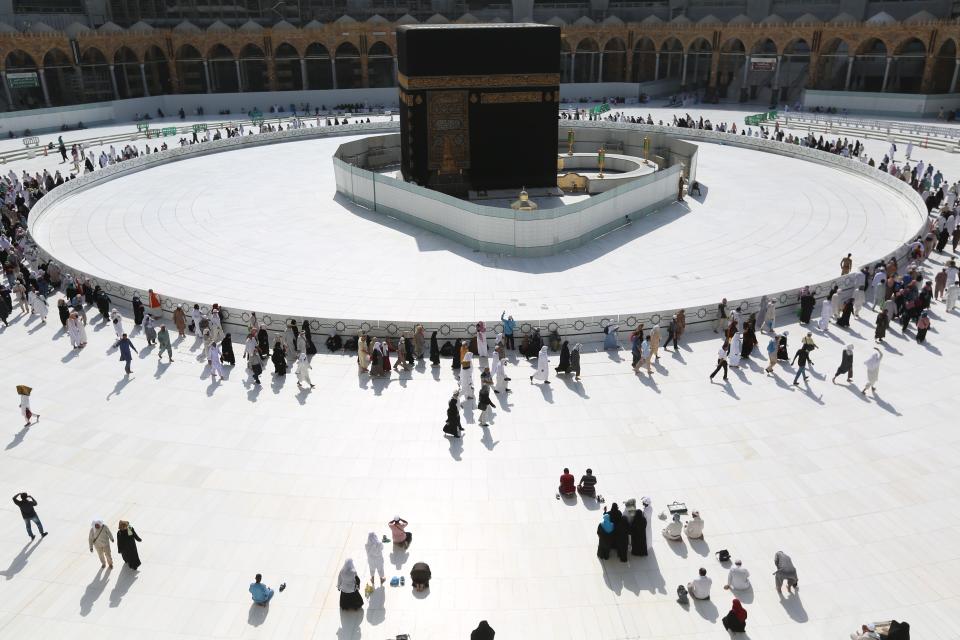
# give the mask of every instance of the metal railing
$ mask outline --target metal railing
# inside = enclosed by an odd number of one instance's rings
[[[849,129],[867,131],[873,131],[890,135],[906,135],[935,138],[956,142],[960,142],[960,127],[950,127],[929,125],[905,121],[896,121],[856,118],[824,114],[806,113],[782,113],[782,126],[795,127],[814,126],[841,129]]]

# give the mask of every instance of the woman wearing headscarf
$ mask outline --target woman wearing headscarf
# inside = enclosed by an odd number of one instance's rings
[[[452,368],[456,377],[459,377],[461,365],[461,353],[462,341],[458,337],[455,341],[453,348],[453,355],[451,368]]]
[[[155,322],[153,318],[150,314],[145,314],[142,321],[142,325],[148,345],[154,345],[156,342],[157,335],[155,327]]]
[[[182,338],[186,336],[186,314],[184,310],[184,305],[180,303],[176,308],[173,314],[173,320],[178,332],[179,337]]]
[[[614,526],[613,539],[614,546],[621,562],[626,562],[629,543],[629,526],[618,506],[617,503],[612,503],[610,510],[610,519]]]
[[[672,520],[662,531],[663,536],[668,540],[673,541],[678,541],[682,539],[682,525],[679,513],[674,513]]]
[[[66,325],[66,328],[71,340],[73,348],[81,348],[87,345],[87,338],[84,326],[77,312],[74,311],[69,313]]]
[[[481,357],[488,357],[488,352],[486,340],[486,326],[483,320],[476,322],[477,356]]]
[[[124,562],[133,570],[138,570],[141,563],[138,553],[137,542],[143,542],[127,521],[121,520],[118,525],[117,540],[117,548]]]
[[[530,376],[530,383],[533,384],[534,378],[540,380],[545,384],[550,384],[549,377],[549,364],[548,347],[544,345],[540,347],[537,362],[537,369],[534,374]]]
[[[917,325],[916,340],[918,344],[924,343],[928,331],[931,323],[928,315],[928,311],[924,310],[921,313],[917,321]]]
[[[397,356],[395,364],[393,365],[393,369],[397,371],[397,367],[403,367],[405,371],[408,369],[406,361],[407,355],[406,348],[407,350],[405,336],[401,334],[397,344]]]
[[[114,541],[114,537],[108,528],[101,519],[97,519],[92,522],[88,535],[88,542],[91,554],[96,549],[99,558],[101,562],[101,568],[106,567],[113,568],[110,543]]]
[[[627,523],[627,527],[631,540],[631,554],[635,556],[646,556],[648,551],[647,547],[646,532],[647,526],[646,519],[642,512],[637,510],[636,500],[631,498],[625,502],[624,516]]]
[[[295,358],[299,352],[297,348],[297,331],[295,321],[289,320],[285,329],[283,342],[286,349],[286,355],[287,359]]]
[[[302,321],[301,330],[301,336],[303,337],[305,345],[305,351],[308,356],[316,354],[317,350],[312,338],[312,331],[309,323],[306,319]]]
[[[555,369],[557,375],[569,373],[570,371],[570,352],[569,350],[568,341],[564,340],[562,344],[560,355],[559,364]]]
[[[789,361],[790,357],[788,349],[788,337],[789,331],[785,330],[778,336],[777,360]]]
[[[413,342],[413,348],[412,355],[418,360],[422,361],[425,347],[425,330],[422,324],[417,324],[414,329]]]
[[[370,375],[375,377],[383,374],[384,370],[384,362],[382,345],[378,340],[374,340],[372,348],[370,352]]]
[[[853,345],[849,344],[845,348],[842,354],[841,363],[831,381],[835,384],[835,378],[845,373],[846,373],[848,382],[852,381],[853,375],[852,371],[853,365]]]
[[[491,628],[486,620],[484,620],[479,623],[477,628],[471,632],[470,640],[494,640],[495,635],[495,631]]]
[[[233,349],[231,334],[227,333],[223,337],[220,344],[221,357],[222,361],[229,363],[232,367],[236,365],[235,355]]]
[[[415,591],[421,592],[429,588],[429,582],[432,577],[432,573],[428,564],[421,562],[413,564],[410,574],[412,586]]]
[[[382,367],[382,373],[389,373],[391,368],[390,359],[390,349],[389,338],[385,338],[381,343]]]
[[[309,370],[311,369],[310,362],[308,361],[306,353],[300,353],[297,358],[296,368],[295,371],[297,379],[297,387],[302,389],[304,384],[308,385],[312,390],[315,386],[310,379]]]
[[[799,299],[800,307],[799,320],[800,324],[809,324],[815,305],[815,298],[810,291],[808,287],[804,286],[800,293]]]
[[[744,324],[743,337],[743,342],[741,350],[741,354],[742,358],[747,359],[751,358],[752,353],[758,342],[755,331],[756,319],[752,317]]]
[[[340,592],[340,608],[343,610],[358,610],[363,608],[363,599],[359,591],[360,581],[355,568],[353,560],[348,558],[344,564],[338,575],[337,583],[337,587]]]
[[[286,353],[286,348],[282,340],[280,335],[277,335],[275,340],[273,352],[271,358],[275,368],[275,375],[280,376],[285,376],[287,371]]]
[[[374,585],[375,574],[379,573],[381,586],[385,582],[384,565],[384,546],[375,532],[369,532],[365,548],[371,575],[370,584]]]
[[[479,426],[483,427],[488,426],[488,418],[491,408],[497,407],[490,397],[490,392],[491,384],[486,384],[482,383],[479,395],[478,409],[480,410],[479,422]],[[485,374],[489,374],[489,370],[486,370]]]
[[[405,368],[408,370],[415,365],[415,348],[414,343],[410,336],[406,333],[403,333],[401,341],[404,346],[404,354]]]
[[[269,336],[265,325],[260,324],[256,334],[257,338],[258,346],[263,356],[266,357],[270,356]]]
[[[778,592],[782,596],[782,586],[785,581],[787,583],[788,593],[793,589],[798,589],[798,579],[797,572],[790,557],[782,551],[778,551],[775,555],[774,560],[776,570],[774,574],[775,578],[775,582]]]
[[[850,320],[853,313],[854,307],[853,298],[848,298],[843,304],[841,313],[839,318],[837,321],[837,325],[844,328],[849,328],[850,324]]]
[[[370,354],[369,356],[366,336],[361,333],[357,337],[358,358],[357,356],[358,373],[364,373],[368,372],[368,368],[370,365]]]
[[[132,303],[134,315],[134,324],[139,325],[143,322],[144,316],[144,306],[139,296],[135,294],[132,299]]]
[[[659,323],[655,323],[651,328],[648,335],[649,339],[651,354],[654,360],[659,360],[658,350],[659,350],[661,339],[660,328]]]
[[[601,521],[597,528],[598,543],[597,556],[600,559],[605,560],[609,558],[610,551],[613,545],[614,539],[613,535],[614,531],[614,525],[611,519],[610,513],[604,513]]]
[[[618,327],[614,324],[610,324],[603,328],[605,336],[604,339],[604,350],[616,350],[620,348],[617,340],[617,331]]]
[[[430,357],[431,365],[435,367],[440,365],[440,351],[437,338],[437,331],[432,331],[430,339]]]
[[[581,378],[581,373],[580,358],[582,345],[578,342],[570,352],[570,361],[569,370],[573,371],[575,375],[575,378],[578,382]]]
[[[469,349],[464,349],[462,357],[461,368],[459,379],[459,388],[460,400],[474,398],[473,369],[473,354]]]
[[[745,626],[747,618],[747,611],[743,608],[739,599],[733,599],[731,609],[728,613],[722,620],[723,626],[727,631],[736,632],[745,632]]]
[[[70,310],[67,304],[66,300],[61,298],[57,303],[58,309],[58,314],[61,321],[62,326],[66,328],[68,319],[70,314]]]
[[[449,400],[445,424],[443,428],[444,433],[456,438],[461,438],[463,431],[461,425],[459,409],[457,402],[457,396],[455,395]]]
[[[862,390],[863,395],[866,395],[867,388],[871,389],[875,394],[875,388],[879,375],[880,365],[883,355],[881,351],[875,347],[873,352],[865,362],[867,371],[868,381],[867,385]]]

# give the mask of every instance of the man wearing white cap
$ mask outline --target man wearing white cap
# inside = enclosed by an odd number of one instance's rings
[[[851,640],[880,640],[880,636],[876,631],[875,625],[873,623],[863,624],[860,631],[851,633],[850,636]]]

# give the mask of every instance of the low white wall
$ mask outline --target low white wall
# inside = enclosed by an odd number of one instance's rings
[[[912,94],[865,92],[808,90],[802,93],[802,103],[805,109],[816,107],[832,107],[839,110],[846,109],[852,113],[901,117],[929,117],[936,116],[941,106],[946,110],[960,109],[960,94]]]
[[[644,93],[653,97],[662,96],[678,92],[681,86],[678,78],[640,83],[613,82],[601,83],[568,83],[560,85],[561,102],[572,102],[584,99],[599,101],[605,98],[613,98],[622,97],[628,99],[638,99],[640,94]]]
[[[909,242],[921,232],[927,217],[926,208],[919,195],[902,182],[865,164],[823,152],[778,142],[710,131],[603,122],[586,123],[594,127],[633,129],[642,137],[645,131],[680,136],[686,139],[745,147],[815,162],[871,178],[890,191],[891,196],[903,198],[916,215],[916,226],[912,232],[898,239],[891,239],[890,251],[883,255],[871,256],[861,264],[871,264],[894,256],[903,264],[909,249]],[[312,128],[228,139],[173,149],[113,165],[58,186],[38,202],[32,211],[28,230],[32,230],[47,209],[55,206],[73,193],[122,175],[190,157],[251,146],[335,135],[382,134],[399,132],[398,122],[348,125],[334,129]],[[316,333],[336,332],[342,335],[373,331],[379,335],[396,337],[402,331],[411,332],[416,323],[422,323],[429,332],[437,329],[441,339],[474,335],[474,323],[457,323],[428,318],[382,319],[290,318],[261,309],[224,309],[226,324],[243,333],[251,311],[255,311],[271,330],[282,332],[286,319],[308,320]],[[667,323],[677,309],[645,309],[632,314],[618,314],[530,321],[517,317],[519,333],[525,333],[536,327],[546,332],[556,330],[566,337],[580,336],[598,338],[606,324],[614,323],[628,331],[642,321],[648,327],[656,323]],[[112,297],[114,306],[129,306],[134,294],[145,299],[147,293],[121,283],[87,273],[59,260],[69,273],[88,278],[105,289]],[[800,281],[793,289],[775,292],[757,291],[754,297],[743,300],[750,311],[758,311],[761,296],[766,295],[783,311],[793,309],[798,303],[798,288],[808,283]],[[712,305],[685,307],[688,333],[709,330],[716,316],[716,307]],[[812,285],[815,296],[824,297],[835,282],[843,291],[850,291],[855,281],[852,274]],[[167,318],[177,304],[199,304],[205,313],[210,309],[207,301],[182,299],[167,294],[162,302]],[[494,333],[503,330],[498,318],[486,318],[486,323]],[[39,260],[57,259],[43,247],[37,246]],[[731,309],[742,301],[730,300]],[[211,299],[215,297],[212,284]]]

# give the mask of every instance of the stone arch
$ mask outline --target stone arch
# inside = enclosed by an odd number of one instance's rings
[[[815,88],[826,90],[843,90],[846,85],[847,74],[852,63],[850,46],[844,38],[836,37],[821,45],[818,57]]]
[[[113,57],[113,73],[116,87],[120,98],[124,99],[144,96],[144,89],[142,79],[140,75],[139,59],[132,49],[124,45],[117,48]]]
[[[304,89],[301,58],[297,49],[291,44],[287,42],[282,42],[274,49],[274,61],[277,86],[278,90],[295,90]]]
[[[162,48],[156,45],[151,45],[144,50],[143,57],[144,73],[148,90],[151,95],[158,95],[172,92],[172,86],[169,62]]]
[[[771,37],[761,37],[751,46],[751,54],[756,55],[767,55],[774,56],[780,54],[776,43]]]
[[[606,41],[601,57],[601,67],[600,80],[603,82],[623,82],[627,80],[626,75],[626,69],[627,53],[626,44],[620,37],[613,37]]]
[[[910,37],[904,39],[894,48],[886,90],[892,92],[919,92],[922,86],[927,54],[927,47],[919,38]]]
[[[777,101],[789,103],[798,100],[810,77],[811,49],[808,41],[802,37],[797,37],[787,42],[781,49],[779,69],[775,77],[780,94],[776,97]]]
[[[207,54],[210,90],[215,93],[234,93],[240,91],[239,77],[240,73],[238,70],[237,59],[231,49],[222,43],[216,43],[209,48]]]
[[[306,85],[311,89],[329,89],[334,88],[334,71],[332,59],[326,46],[318,42],[314,42],[305,47],[304,58],[306,62]]]
[[[656,74],[656,54],[657,48],[655,42],[650,38],[645,36],[638,39],[633,48],[632,81],[638,83],[643,82],[654,81]]]
[[[362,86],[362,75],[360,53],[357,47],[352,42],[344,41],[335,49],[334,61],[336,80],[336,86],[339,88],[358,88]]]
[[[372,44],[368,51],[368,87],[390,87],[396,84],[394,73],[395,65],[395,60],[393,52],[390,46],[385,41],[377,41]]]
[[[241,77],[241,86],[243,91],[263,92],[269,90],[269,84],[266,55],[261,47],[253,44],[247,44],[241,50],[238,58]]]
[[[573,54],[568,40],[563,36],[561,39],[560,51],[561,73],[561,83],[568,83],[572,82],[573,62]]]
[[[582,39],[578,42],[573,55],[573,81],[577,83],[585,83],[596,82],[599,78],[599,69],[600,51],[596,40],[588,37]]]
[[[887,57],[890,50],[886,42],[878,38],[868,38],[859,43],[856,54],[853,61],[851,79],[848,89],[856,91],[882,91],[885,77],[887,76]]]
[[[69,55],[60,48],[52,48],[45,53],[42,60],[44,73],[51,104],[55,106],[75,104],[83,101],[82,85],[80,81],[80,74]]]
[[[95,47],[89,47],[81,53],[81,74],[85,97],[86,101],[105,101],[114,99],[113,83],[108,60],[101,50]]]
[[[207,74],[204,67],[204,59],[198,48],[190,44],[182,44],[175,53],[175,61],[181,93],[205,93],[209,90]]]
[[[717,95],[722,98],[739,95],[743,100],[746,96],[745,69],[745,61],[747,60],[746,47],[743,41],[737,37],[731,37],[724,41],[720,48],[716,82],[717,88]]]
[[[932,62],[934,66],[932,71],[930,91],[936,93],[945,93],[954,91],[957,83],[956,79],[957,71],[960,67],[957,62],[958,58],[958,48],[956,40],[948,38],[939,46]]]
[[[673,78],[680,79],[682,75],[684,47],[679,39],[673,35],[665,39],[660,46],[659,53],[658,79],[668,79]]]
[[[695,88],[709,85],[710,75],[713,52],[712,43],[704,37],[696,37],[687,45],[686,78],[686,84]]]

